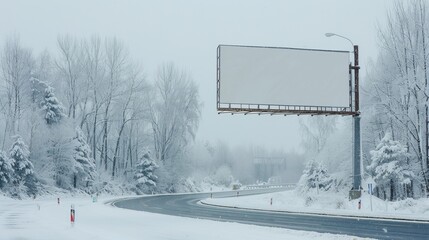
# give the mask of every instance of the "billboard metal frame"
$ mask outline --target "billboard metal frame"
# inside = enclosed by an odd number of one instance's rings
[[[217,69],[216,73],[217,97],[217,108],[218,114],[226,113],[235,114],[256,114],[285,115],[338,115],[346,116],[350,115],[354,116],[359,115],[358,110],[358,103],[355,101],[359,99],[353,99],[352,82],[352,71],[353,67],[349,64],[349,107],[316,106],[292,105],[264,104],[234,103],[220,103],[220,87],[221,81],[220,77],[221,73],[220,64],[221,54],[220,47],[224,46],[241,47],[261,48],[278,49],[284,49],[301,50],[314,51],[337,52],[346,52],[344,51],[325,50],[313,49],[294,48],[276,47],[250,46],[237,45],[219,45],[217,48]],[[355,102],[354,107],[352,102]]]
[[[351,42],[353,46],[354,61],[353,65],[349,63],[349,83],[350,95],[349,99],[350,106],[345,108],[331,107],[303,106],[277,105],[234,104],[232,103],[224,104],[220,103],[220,46],[235,46],[233,45],[219,45],[217,49],[217,105],[218,113],[241,113],[248,114],[253,113],[260,114],[283,115],[332,115],[351,115],[353,120],[353,133],[352,170],[353,186],[349,193],[349,199],[356,199],[360,197],[362,188],[361,183],[362,176],[361,171],[361,153],[360,124],[359,83],[359,72],[360,68],[359,63],[359,49],[358,45],[355,45],[347,38],[337,34],[327,33],[327,37],[335,35]],[[316,49],[295,49],[298,50],[314,50]],[[352,81],[352,71],[354,74],[354,81]],[[318,51],[327,51],[325,50],[316,50]]]

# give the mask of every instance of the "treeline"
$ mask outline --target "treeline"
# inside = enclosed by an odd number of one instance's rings
[[[378,59],[368,73],[368,80],[364,86],[365,99],[367,99],[363,126],[366,126],[363,141],[366,170],[378,185],[374,192],[381,197],[393,200],[408,197],[416,197],[425,196],[429,191],[429,140],[429,86],[428,82],[429,50],[428,6],[426,1],[420,0],[405,2],[397,1],[394,8],[387,15],[387,24],[385,28],[379,30],[379,55]]]
[[[13,36],[6,39],[0,54],[0,107],[2,136],[1,140],[1,151],[9,151],[18,138],[28,147],[28,159],[34,167],[35,178],[39,187],[50,185],[66,189],[78,189],[89,192],[104,189],[113,182],[129,184],[132,189],[135,185],[141,191],[155,188],[160,191],[174,191],[180,174],[170,174],[185,169],[182,165],[187,146],[194,137],[199,124],[201,104],[198,94],[198,89],[190,75],[173,64],[164,64],[159,67],[153,79],[147,79],[141,67],[131,56],[125,45],[116,38],[107,38],[103,40],[97,36],[80,39],[70,36],[58,36],[56,50],[52,53],[46,50],[39,54],[22,45],[18,36]],[[11,154],[5,153],[4,166],[16,166]],[[3,186],[12,184],[16,188],[17,182],[4,180]],[[153,175],[156,170],[158,176]]]

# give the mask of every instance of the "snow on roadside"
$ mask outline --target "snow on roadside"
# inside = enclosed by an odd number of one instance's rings
[[[325,213],[339,215],[344,215],[367,216],[393,218],[397,218],[413,220],[417,219],[422,220],[429,220],[429,199],[410,199],[394,202],[387,202],[372,196],[372,211],[371,208],[371,196],[366,193],[359,199],[349,201],[347,195],[340,193],[336,194],[332,193],[321,192],[310,197],[304,197],[299,195],[293,190],[288,191],[251,196],[247,196],[228,198],[215,198],[202,200],[205,203],[235,207],[239,207],[268,210],[300,212],[307,213]],[[359,200],[361,201],[361,209],[357,209]]]
[[[310,239],[314,240],[321,239],[361,239],[354,237],[343,235],[326,234],[277,228],[264,227],[234,223],[220,222],[163,215],[122,209],[105,204],[100,200],[94,204],[89,197],[65,198],[58,205],[55,197],[50,198],[31,200],[14,200],[0,196],[0,239],[61,239],[72,240],[101,239],[105,240],[112,239],[194,239],[198,240],[239,239],[249,240],[256,239]],[[72,226],[70,222],[70,204],[74,204],[76,211],[76,223]]]

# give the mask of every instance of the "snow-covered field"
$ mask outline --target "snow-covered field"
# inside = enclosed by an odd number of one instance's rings
[[[58,205],[55,197],[46,197],[42,200],[14,200],[0,196],[0,240],[15,239],[41,239],[45,240],[50,239],[90,240],[99,239],[110,239],[114,240],[125,239],[187,239],[204,240],[211,239],[215,240],[222,239],[271,239],[360,239],[352,236],[336,235],[256,226],[234,223],[229,223],[170,216],[122,209],[104,204],[107,198],[93,203],[89,197],[66,198]],[[73,227],[70,222],[70,210],[71,204],[75,204],[76,221]]]
[[[260,195],[229,198],[216,198],[203,200],[204,203],[227,206],[248,208],[270,210],[274,210],[311,213],[325,213],[337,215],[371,216],[376,217],[407,219],[413,220],[417,219],[429,221],[429,199],[420,199],[418,200],[410,199],[394,202],[386,202],[376,197],[372,196],[372,211],[371,208],[371,196],[365,193],[360,199],[349,201],[346,194],[321,193],[312,195],[311,199],[299,195],[293,190],[287,191]],[[358,209],[358,203],[361,199],[361,209]]]

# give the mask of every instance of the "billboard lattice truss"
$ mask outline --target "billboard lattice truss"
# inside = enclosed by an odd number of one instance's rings
[[[220,113],[268,114],[297,115],[305,114],[318,115],[354,115],[352,104],[352,91],[349,52],[345,51],[336,51],[305,49],[224,45],[219,45],[217,49],[217,108]]]

